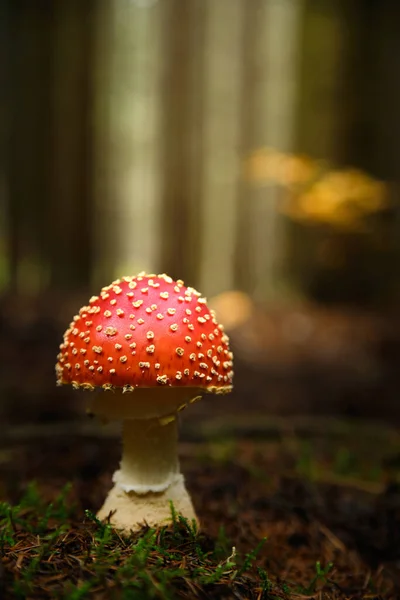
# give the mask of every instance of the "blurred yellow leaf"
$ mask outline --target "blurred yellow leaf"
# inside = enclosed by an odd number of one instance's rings
[[[271,148],[262,148],[252,153],[245,163],[245,177],[251,183],[259,185],[276,184],[290,192],[283,200],[281,208],[282,212],[292,219],[318,224],[323,223],[344,229],[361,230],[364,226],[363,221],[364,217],[382,210],[389,205],[387,184],[377,180],[360,170],[355,168],[337,169],[329,169],[320,162],[307,157],[281,153]]]

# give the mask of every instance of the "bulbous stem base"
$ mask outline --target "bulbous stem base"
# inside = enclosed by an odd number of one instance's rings
[[[104,504],[97,514],[98,518],[102,520],[110,516],[110,524],[128,534],[132,531],[138,531],[145,524],[154,527],[170,524],[172,520],[171,503],[172,502],[176,513],[182,514],[191,524],[194,519],[198,526],[198,520],[191,500],[185,486],[183,475],[179,475],[164,492],[150,492],[146,494],[138,494],[134,492],[125,492],[117,484],[112,488]]]

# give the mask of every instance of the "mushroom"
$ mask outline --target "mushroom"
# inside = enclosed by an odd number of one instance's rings
[[[197,518],[180,469],[177,450],[177,416],[180,411],[206,393],[224,394],[231,391],[233,375],[229,342],[222,325],[217,323],[214,312],[208,309],[206,300],[194,289],[163,274],[155,275],[141,273],[134,277],[124,277],[103,288],[98,296],[93,296],[74,318],[64,335],[56,367],[57,385],[70,384],[75,388],[95,392],[89,405],[92,412],[106,419],[122,420],[123,451],[120,467],[113,475],[113,486],[98,514],[101,519],[110,516],[110,522],[117,528],[127,532],[139,529],[144,521],[152,526],[168,523],[171,518],[170,500],[174,505],[175,510],[190,520]]]

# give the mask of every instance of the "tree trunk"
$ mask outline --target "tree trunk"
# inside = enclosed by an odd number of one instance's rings
[[[95,110],[97,147],[95,172],[97,201],[96,238],[96,249],[98,253],[98,265],[93,278],[103,282],[111,278],[143,270],[152,271],[160,267],[160,238],[162,234],[160,201],[161,193],[161,180],[160,173],[161,155],[160,150],[161,116],[163,108],[161,57],[164,32],[162,24],[164,9],[161,2],[145,4],[116,0],[101,6],[97,30],[97,45],[98,53],[95,74],[97,105]]]
[[[278,151],[289,152],[294,150],[298,91],[297,73],[298,69],[299,41],[303,15],[303,0],[283,0],[279,3],[272,0],[256,0],[246,5],[246,18],[244,23],[245,49],[243,72],[242,120],[244,153],[265,146],[271,147]],[[242,184],[242,190],[238,228],[237,265],[239,286],[261,300],[269,300],[281,297],[285,292],[282,282],[283,276],[283,254],[285,242],[285,232],[279,210],[282,194],[278,187],[270,184],[261,186],[250,181]]]
[[[164,24],[165,28],[164,66],[162,147],[163,161],[162,256],[161,263],[163,269],[174,277],[183,279],[194,285],[197,281],[200,258],[200,236],[199,219],[202,184],[201,177],[203,158],[203,142],[201,134],[204,117],[202,112],[203,102],[204,23],[205,11],[204,0],[193,0],[183,3],[179,0],[164,0],[166,12]],[[179,14],[179,28],[175,23]]]
[[[201,217],[199,225],[201,229],[201,258],[199,284],[204,293],[211,295],[233,287],[235,282],[234,255],[235,249],[238,194],[238,185],[240,170],[239,146],[240,142],[240,101],[241,79],[242,27],[244,3],[240,0],[204,0],[206,8],[204,78],[203,178],[201,206]]]

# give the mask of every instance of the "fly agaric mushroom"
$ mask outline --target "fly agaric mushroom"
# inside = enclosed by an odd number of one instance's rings
[[[135,277],[124,277],[103,288],[99,296],[93,296],[74,318],[64,335],[56,367],[58,385],[72,384],[73,388],[100,392],[92,396],[91,411],[107,419],[123,420],[123,454],[120,467],[113,475],[114,485],[98,514],[99,518],[104,518],[113,513],[109,521],[118,528],[127,531],[139,529],[143,520],[152,526],[164,524],[171,518],[170,501],[174,504],[175,510],[190,520],[197,518],[180,470],[177,452],[177,414],[189,404],[200,398],[203,393],[225,394],[231,391],[233,378],[232,361],[228,338],[204,299],[196,290],[163,274],[158,276],[141,273]]]

